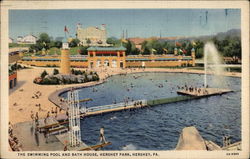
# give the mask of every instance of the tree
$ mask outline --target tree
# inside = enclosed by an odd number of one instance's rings
[[[53,75],[55,75],[59,74],[59,70],[58,69],[54,69],[53,71]]]
[[[82,46],[80,47],[78,53],[79,51],[79,54],[83,55],[87,55],[88,54],[88,50],[86,50],[90,47],[86,46]]]
[[[116,46],[120,45],[120,42],[122,42],[118,39],[114,37],[111,37],[107,38],[106,43],[108,44],[112,44],[110,45]]]
[[[132,44],[131,41],[128,40],[127,42],[122,42],[122,44],[126,49],[126,55],[130,55],[131,53],[132,48]]]
[[[89,45],[91,42],[91,40],[89,39],[87,39],[86,43]]]
[[[203,57],[204,47],[204,43],[201,41],[199,40],[195,42],[196,44],[194,47],[194,48],[196,51],[196,58],[202,58]]]
[[[54,43],[54,47],[59,48],[63,47],[62,46],[62,41],[55,41]]]
[[[69,47],[74,47],[79,46],[77,45],[81,42],[80,41],[79,39],[71,39],[73,40],[69,43]]]
[[[48,75],[47,71],[45,69],[41,74],[41,76],[42,80],[46,75]]]
[[[37,42],[39,45],[43,45],[44,48],[47,49],[49,48],[50,39],[48,34],[46,33],[41,33],[39,36],[39,38]]]

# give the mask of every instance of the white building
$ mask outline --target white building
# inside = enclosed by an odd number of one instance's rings
[[[22,36],[18,36],[17,39],[17,43],[21,43],[23,38]]]
[[[9,43],[13,43],[14,41],[14,39],[10,38],[9,39]]]
[[[79,24],[77,26],[77,37],[80,41],[83,46],[89,45],[90,46],[110,46],[106,43],[107,37],[106,37],[107,35],[106,28],[104,24],[99,28],[100,27],[92,27],[82,28],[82,26],[83,25]]]
[[[17,41],[18,44],[36,44],[36,42],[38,38],[36,36],[32,35],[28,35],[23,37],[22,36],[18,36]]]

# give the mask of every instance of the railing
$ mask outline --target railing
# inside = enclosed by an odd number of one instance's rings
[[[139,103],[139,105],[147,105],[147,100],[143,99],[144,100],[139,100],[131,102],[124,103],[120,103],[108,105],[98,106],[92,107],[85,109],[87,108],[81,108],[81,112],[83,113],[84,112],[93,112],[105,110],[119,108],[127,106],[135,105],[135,103]]]

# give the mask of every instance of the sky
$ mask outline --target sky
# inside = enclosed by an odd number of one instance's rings
[[[155,36],[167,37],[186,36],[195,36],[215,34],[219,32],[225,32],[231,29],[240,29],[241,25],[240,16],[240,9],[92,9],[70,10],[52,10],[9,10],[9,34],[11,38],[15,39],[19,36],[24,36],[30,34],[37,36],[44,31],[54,38],[64,36],[64,26],[67,26],[69,33],[72,37],[75,37],[76,31],[76,25],[81,22],[83,28],[91,26],[101,26],[102,24],[106,24],[108,37],[114,37],[121,38],[123,30],[127,30],[128,37],[141,37],[145,38]]]

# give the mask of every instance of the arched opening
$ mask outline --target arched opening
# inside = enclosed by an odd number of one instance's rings
[[[109,66],[109,60],[105,59],[107,60],[104,60],[104,66],[107,67]]]
[[[101,61],[102,60],[98,59],[96,65],[97,67],[101,67]]]
[[[117,67],[117,60],[112,60],[112,67],[115,68]]]
[[[123,68],[123,61],[120,61],[120,68]]]
[[[94,64],[92,60],[90,63],[90,68],[94,68],[93,67]]]

